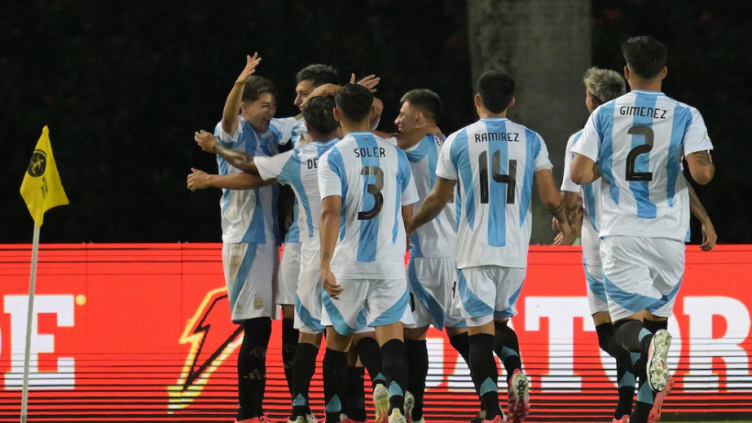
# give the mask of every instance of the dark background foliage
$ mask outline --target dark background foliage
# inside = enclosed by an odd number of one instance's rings
[[[195,147],[191,135],[197,129],[212,129],[220,117],[224,99],[245,62],[244,55],[257,51],[264,57],[258,72],[279,85],[278,116],[294,115],[294,74],[309,63],[330,63],[339,68],[344,82],[352,71],[361,76],[375,72],[383,78],[378,93],[386,105],[379,129],[392,130],[400,96],[410,88],[432,88],[442,96],[447,114],[440,125],[447,134],[475,120],[467,43],[467,4],[462,1],[312,1],[214,2],[191,0],[182,2],[38,1],[3,3],[0,15],[0,119],[3,127],[0,190],[0,242],[30,242],[33,224],[17,191],[42,126],[49,125],[55,156],[71,205],[50,211],[42,235],[43,242],[199,242],[220,240],[218,191],[188,192],[184,181],[192,166],[215,173],[215,160]],[[745,218],[752,203],[748,164],[752,89],[746,76],[752,65],[749,44],[752,31],[745,1],[654,2],[636,1],[593,1],[592,25],[593,65],[621,70],[620,42],[630,35],[649,34],[660,38],[670,47],[669,74],[663,92],[702,111],[715,146],[716,179],[698,192],[716,225],[721,243],[752,243],[752,231]],[[694,221],[694,239],[699,235]]]

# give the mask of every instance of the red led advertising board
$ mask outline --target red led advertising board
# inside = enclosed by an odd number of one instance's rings
[[[236,407],[236,363],[240,332],[230,321],[229,306],[223,283],[220,244],[70,244],[41,246],[32,337],[32,368],[29,421],[232,421]],[[580,250],[576,247],[531,247],[526,281],[518,302],[519,315],[511,321],[520,339],[524,367],[532,382],[530,421],[607,421],[615,404],[614,361],[600,351],[588,307]],[[669,360],[677,382],[663,409],[666,417],[674,413],[752,416],[750,312],[752,308],[752,246],[719,246],[708,254],[691,245],[687,250],[687,265],[669,327],[674,339]],[[1,245],[0,250],[0,422],[18,421],[25,340],[30,258],[30,245]],[[468,421],[479,409],[467,367],[441,332],[430,329],[428,340],[430,364],[425,403],[427,421]],[[268,358],[267,411],[278,421],[285,420],[290,402],[281,367],[280,326],[275,322]],[[320,364],[312,386],[312,400],[316,414],[323,418]]]

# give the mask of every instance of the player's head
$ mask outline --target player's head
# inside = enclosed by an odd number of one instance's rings
[[[433,91],[426,89],[416,89],[406,93],[401,99],[401,106],[399,115],[394,122],[400,132],[406,131],[418,127],[436,124],[444,111],[440,97]]]
[[[299,108],[315,88],[328,83],[334,84],[338,84],[339,75],[337,70],[331,66],[322,64],[313,64],[302,69],[297,73],[296,80],[296,97],[294,103]]]
[[[639,36],[628,39],[622,46],[622,52],[627,65],[624,69],[624,74],[627,80],[631,83],[632,78],[647,82],[664,79],[667,73],[666,63],[667,57],[667,49],[662,43],[653,37],[645,36]]]
[[[370,120],[373,101],[373,97],[369,90],[361,85],[351,84],[345,84],[335,95],[336,108],[334,112],[335,118],[342,122],[351,126],[361,126],[370,127]]]
[[[340,124],[334,117],[333,111],[336,106],[334,99],[329,96],[318,96],[310,99],[302,109],[302,114],[305,120],[308,132],[313,141],[327,141],[334,138],[336,131]]]
[[[489,70],[482,74],[478,80],[476,86],[475,105],[479,115],[500,115],[506,112],[506,110],[514,104],[514,93],[516,84],[513,78],[505,72],[500,70]]]
[[[591,113],[598,107],[625,94],[626,90],[626,85],[623,77],[617,71],[595,68],[589,68],[583,79],[586,92],[586,106]]]
[[[276,112],[276,106],[277,88],[271,81],[259,76],[252,76],[245,86],[242,98],[241,107],[241,115],[250,122],[254,129],[260,132],[267,132],[270,122]]]

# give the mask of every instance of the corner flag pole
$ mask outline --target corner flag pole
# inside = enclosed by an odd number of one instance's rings
[[[22,394],[21,423],[27,423],[27,419],[29,380],[30,364],[31,338],[34,312],[33,312],[35,293],[35,285],[37,265],[38,252],[40,233],[40,228],[35,222],[33,237],[32,259],[30,276],[29,295],[27,317],[26,337],[24,361],[23,387]]]

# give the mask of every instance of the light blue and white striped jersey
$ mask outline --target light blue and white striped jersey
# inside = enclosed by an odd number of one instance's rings
[[[456,251],[456,208],[458,203],[453,200],[451,203],[447,204],[438,216],[431,221],[418,228],[411,238],[411,244],[410,257],[417,257],[454,258]],[[415,212],[419,209],[422,202],[432,190],[436,177],[436,169],[440,152],[444,143],[444,136],[426,135],[413,147],[405,151],[411,168],[417,191],[420,200],[414,206]]]
[[[579,193],[583,202],[583,222],[580,235],[584,262],[588,265],[601,267],[600,250],[600,241],[598,233],[598,217],[600,214],[600,198],[596,194],[600,187],[600,178],[589,184],[578,185],[571,180],[571,164],[574,154],[571,152],[572,146],[576,144],[581,138],[583,130],[580,130],[569,138],[565,151],[564,173],[561,187],[561,191]]]
[[[410,167],[405,153],[392,143],[368,132],[351,132],[322,156],[319,162],[318,180],[322,199],[331,196],[342,196],[341,220],[339,237],[331,263],[331,269],[336,277],[348,279],[405,279],[404,260],[406,249],[406,239],[401,206],[414,204],[418,199]]]
[[[302,244],[300,251],[300,269],[301,273],[319,270],[319,219],[321,215],[321,196],[319,192],[318,170],[319,158],[337,143],[338,139],[334,138],[326,142],[301,142],[293,150],[271,157],[256,157],[255,164],[263,180],[276,179],[281,185],[289,185],[295,193],[295,203],[300,205],[296,217],[296,226],[300,228],[300,237]]]
[[[457,266],[461,268],[489,265],[522,268],[527,266],[527,254],[532,228],[531,197],[534,174],[536,170],[552,168],[547,148],[542,138],[535,132],[506,118],[485,118],[450,135],[442,149],[436,171],[437,176],[458,181],[462,209],[457,235]]]
[[[271,186],[257,189],[241,190],[231,190],[223,189],[223,194],[221,199],[223,243],[257,243],[261,244],[272,243],[279,244],[280,240],[277,219],[278,187]],[[235,134],[229,134],[222,129],[221,122],[215,127],[215,134],[223,146],[255,156],[272,156],[278,153],[280,145],[289,141],[292,125],[272,119],[269,130],[262,134],[257,133],[249,122],[240,115],[238,127]],[[232,166],[219,156],[217,156],[220,176],[243,172]]]
[[[290,117],[278,119],[282,126],[289,127],[291,135],[290,140],[294,149],[301,141],[305,142],[308,136],[307,127],[305,123],[305,119],[301,117]],[[284,243],[296,243],[300,242],[298,223],[299,218],[298,201],[296,200],[293,207],[293,221],[285,236]]]
[[[685,180],[681,174],[683,157],[694,152],[709,150],[713,148],[701,115],[696,109],[672,99],[660,92],[635,90],[601,106],[592,113],[578,143],[572,147],[572,152],[583,155],[598,163],[602,177],[602,182],[598,193],[602,212],[598,220],[601,237],[616,235],[684,240],[689,226],[689,199]]]

